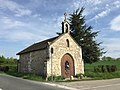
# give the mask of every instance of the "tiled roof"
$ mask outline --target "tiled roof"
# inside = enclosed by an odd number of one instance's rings
[[[55,37],[39,42],[34,44],[30,46],[18,53],[16,54],[19,55],[30,52],[40,50],[47,48],[48,44],[48,42],[51,42],[58,38],[59,36]]]

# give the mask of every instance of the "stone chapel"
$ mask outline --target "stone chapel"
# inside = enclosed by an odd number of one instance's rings
[[[77,43],[71,36],[69,32],[70,28],[69,24],[66,18],[66,14],[64,14],[65,16],[65,18],[63,22],[62,23],[62,34],[59,36],[54,37],[40,42],[34,44],[30,46],[18,53],[16,54],[19,55],[18,71],[20,72],[29,73],[33,73],[41,75],[46,77],[53,76],[62,76],[66,78],[73,76],[80,73],[84,74],[84,63],[82,57],[82,49]]]

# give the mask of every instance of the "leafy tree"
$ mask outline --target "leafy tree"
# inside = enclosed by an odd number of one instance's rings
[[[8,58],[7,56],[7,58],[3,56],[0,56],[0,65],[5,64],[16,64],[17,63],[17,59],[15,59],[12,57]]]
[[[117,60],[115,58],[109,57],[104,56],[103,58],[102,56],[102,60],[109,60],[107,61]]]
[[[99,48],[101,47],[99,47],[101,43],[97,43],[97,40],[96,42],[95,38],[98,34],[100,32],[92,32],[92,28],[91,26],[87,26],[85,22],[85,16],[82,15],[82,14],[84,10],[83,6],[81,9],[78,9],[71,14],[70,15],[70,19],[69,17],[71,31],[70,32],[71,35],[77,42],[82,48],[83,58],[85,63],[90,63],[95,62],[99,60],[100,60],[100,55],[101,57],[103,53],[106,53],[101,50],[104,50]]]
[[[82,15],[82,14],[84,10],[83,6],[81,9],[78,9],[71,14],[70,15],[69,21],[70,23],[70,30],[71,28],[70,33],[71,35],[82,48],[82,52],[83,58],[85,63],[92,63],[100,60],[100,57],[105,53],[107,52],[103,52],[103,48],[100,48],[100,44],[102,44],[102,42],[98,43],[97,44],[96,37],[98,35],[99,31],[95,32],[92,32],[92,28],[93,30],[92,26],[87,26],[85,22],[85,16]],[[62,33],[57,32],[58,35],[61,35]]]
[[[120,60],[120,58],[115,59],[118,60]]]
[[[5,60],[6,60],[4,56],[0,56],[0,64],[5,62]]]

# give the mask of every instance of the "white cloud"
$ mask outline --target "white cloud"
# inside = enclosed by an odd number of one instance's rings
[[[41,21],[42,19],[40,14],[36,14],[32,15],[33,18],[37,18],[36,19]]]
[[[35,41],[33,42],[38,41],[42,40],[42,38],[48,38],[46,37],[41,35],[41,36],[37,34],[31,32],[16,30],[18,31],[4,31],[1,33],[0,34],[0,39],[13,42],[19,41],[23,41],[21,42],[26,41],[32,41],[30,42]]]
[[[18,41],[23,40],[21,41],[26,40],[31,40],[37,35],[32,34],[34,33],[26,32],[19,31],[15,31],[11,33],[8,33],[7,37],[5,38],[8,38],[12,40]]]
[[[53,23],[55,27],[60,28],[61,28],[61,23],[64,19],[64,15],[60,16],[59,17],[54,19],[56,23]]]
[[[48,33],[51,29],[52,27],[54,28],[56,28],[52,26],[53,24],[51,25],[40,23],[31,22],[27,23],[20,21],[7,17],[0,17],[0,28],[1,26],[0,35],[0,40],[11,41],[25,41],[29,42],[29,41],[33,42],[40,41],[40,40],[48,38],[49,35],[50,37],[50,34]],[[46,28],[46,29],[44,28],[45,26]],[[44,27],[41,27],[42,26]]]
[[[97,15],[99,16],[97,17],[103,17],[107,15],[110,10],[105,10],[107,11],[103,11]]]
[[[77,9],[83,7],[85,7],[85,9],[83,13],[83,15],[87,15],[93,13],[97,10],[99,9],[98,6],[98,5],[102,4],[105,0],[74,0],[71,6],[73,9]]]
[[[100,7],[102,9],[100,10],[101,12],[97,13],[98,14],[93,17],[93,18],[90,19],[90,20],[88,20],[89,23],[90,21],[97,20],[99,19],[102,18],[108,15],[111,12],[117,9],[120,8],[120,1],[114,1],[112,3],[107,3],[107,1],[103,4],[102,7]],[[105,4],[105,6],[104,5]],[[106,3],[106,4],[105,4]]]
[[[1,24],[0,22],[2,28],[3,27],[4,29],[17,28],[21,26],[25,26],[26,24],[26,23],[19,21],[11,19],[7,17],[1,17],[0,20]]]
[[[15,12],[15,16],[22,16],[27,15],[31,15],[32,11],[28,9],[27,9],[23,6],[20,5],[15,2],[8,0],[0,0],[0,8],[5,9],[7,9],[13,12],[14,14]]]
[[[116,1],[113,3],[118,9],[120,6],[120,1]]]
[[[104,45],[104,47],[107,52],[105,55],[107,56],[114,57],[115,58],[120,57],[120,52],[119,54],[120,50],[120,38],[103,38],[104,42],[102,45],[103,47]]]
[[[112,9],[108,9],[99,13],[91,19],[87,21],[89,22],[93,20],[96,20],[103,17],[107,16],[108,14],[111,10]]]
[[[103,0],[75,0],[72,5],[74,6],[72,7],[79,8],[82,6],[90,5],[88,7],[97,5],[102,3]]]
[[[27,16],[31,15],[32,11],[25,9],[27,10],[21,9],[17,9],[16,12],[15,16],[21,17],[19,16],[29,15]]]
[[[97,5],[102,3],[102,0],[88,0],[85,2],[90,3],[94,4],[92,5]]]
[[[110,24],[111,26],[110,27],[111,29],[116,31],[120,31],[120,15],[118,16],[111,21]]]

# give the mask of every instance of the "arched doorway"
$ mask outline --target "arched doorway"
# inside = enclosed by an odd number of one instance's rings
[[[74,72],[74,61],[71,55],[70,54],[66,54],[62,57],[61,62],[61,75],[65,77],[65,78],[69,78],[70,76],[74,76],[75,75]]]

